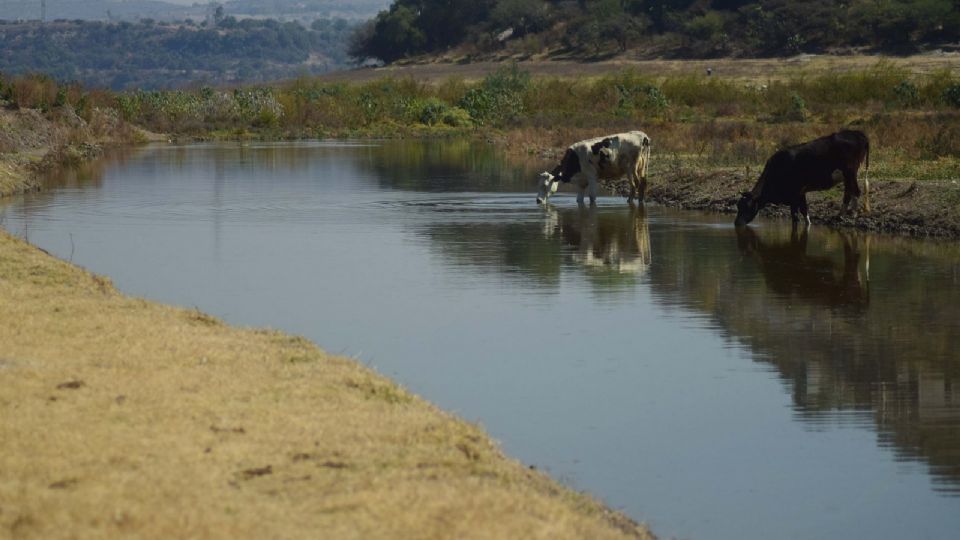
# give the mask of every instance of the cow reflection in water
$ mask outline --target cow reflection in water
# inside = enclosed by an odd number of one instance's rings
[[[838,240],[843,244],[843,262],[826,254],[811,255],[807,253],[808,241],[808,228],[794,226],[789,239],[775,238],[763,238],[750,228],[741,227],[736,229],[738,245],[742,254],[756,256],[768,287],[774,293],[800,298],[833,307],[843,306],[864,309],[869,303],[869,237],[864,240],[861,250],[861,237],[850,233],[838,233],[828,241],[828,248]]]
[[[587,268],[608,269],[621,274],[638,274],[646,272],[651,262],[650,240],[646,212],[644,208],[631,205],[627,216],[621,211],[600,211],[594,206],[581,206],[575,209],[557,211],[551,207],[548,211],[547,224],[544,231],[547,236],[552,236],[558,232],[564,244],[573,248],[572,258]]]

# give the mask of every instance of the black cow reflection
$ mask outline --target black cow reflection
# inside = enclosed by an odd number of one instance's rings
[[[742,254],[756,257],[769,290],[781,295],[797,298],[832,307],[851,307],[863,310],[869,303],[869,240],[863,241],[856,235],[849,233],[837,233],[828,242],[828,246],[838,240],[842,245],[843,259],[827,254],[808,254],[808,231],[802,227],[794,227],[788,238],[764,238],[749,228],[737,228],[736,233],[739,248]],[[862,242],[865,249],[861,249]]]

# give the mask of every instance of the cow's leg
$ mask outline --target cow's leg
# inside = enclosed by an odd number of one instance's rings
[[[798,207],[800,213],[803,217],[804,224],[808,227],[811,223],[808,211],[808,207],[806,199],[806,195],[805,193],[800,196],[799,209]]]
[[[641,158],[638,164],[640,170],[639,179],[640,177],[639,199],[642,203],[645,199],[645,191],[647,186],[648,168],[650,157],[651,149],[649,143],[641,153]]]
[[[852,216],[856,217],[859,210],[859,199],[861,192],[858,183],[856,169],[848,169],[842,171],[844,182],[844,201],[843,212],[849,212]]]
[[[597,196],[597,186],[598,182],[596,177],[591,177],[588,181],[588,193],[591,205],[595,205]]]
[[[802,215],[802,220],[805,226],[809,226],[810,220],[808,213],[808,208],[806,200],[805,193],[803,193],[790,205],[791,211],[792,222],[796,224],[801,221],[801,217]]]
[[[640,179],[641,159],[637,160],[633,169],[634,170],[628,172],[628,177],[630,184],[630,195],[628,198],[628,203],[632,204],[634,198],[638,196],[638,192],[640,185]],[[642,202],[642,197],[639,201]]]
[[[870,213],[870,208],[869,185],[869,180],[867,175],[865,171],[864,180],[864,212],[868,214]]]

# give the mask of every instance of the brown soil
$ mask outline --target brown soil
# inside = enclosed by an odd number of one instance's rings
[[[870,185],[870,212],[861,212],[859,216],[840,215],[842,203],[842,186],[823,192],[808,193],[808,199],[812,223],[861,230],[917,236],[960,238],[960,183],[956,180],[915,182],[911,181],[871,180]],[[647,201],[673,207],[735,214],[739,194],[752,188],[756,179],[754,174],[749,176],[745,171],[717,170],[713,171],[671,171],[649,178]],[[789,207],[783,206],[771,206],[760,211],[759,218],[790,219]],[[607,188],[616,193],[626,195],[627,183],[623,180],[608,184]]]

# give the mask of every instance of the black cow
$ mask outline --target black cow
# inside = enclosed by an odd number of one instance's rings
[[[855,216],[859,203],[860,190],[857,181],[859,166],[865,162],[864,189],[866,195],[865,210],[869,212],[869,182],[866,177],[869,166],[869,140],[863,132],[854,130],[843,130],[833,134],[777,151],[768,160],[761,175],[752,191],[743,193],[737,204],[738,212],[734,224],[738,226],[748,224],[764,206],[770,204],[789,204],[794,222],[799,221],[798,213],[803,215],[808,225],[810,221],[806,199],[806,192],[830,189],[840,182],[844,181],[844,211],[851,211]]]

